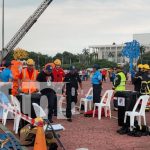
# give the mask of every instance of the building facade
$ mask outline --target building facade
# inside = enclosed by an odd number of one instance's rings
[[[89,46],[90,53],[97,53],[98,59],[107,59],[108,61],[112,61],[118,63],[123,63],[127,60],[123,57],[122,58],[121,52],[124,46],[124,44],[119,44],[121,45],[112,44],[114,45],[97,45]]]
[[[143,45],[145,49],[145,52],[149,52],[150,50],[150,33],[145,33],[141,34],[133,34],[133,39],[138,41],[142,47]]]

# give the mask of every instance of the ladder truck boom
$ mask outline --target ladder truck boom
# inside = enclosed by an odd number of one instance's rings
[[[34,12],[25,22],[20,28],[17,32],[8,43],[2,51],[0,51],[0,57],[1,55],[0,62],[2,62],[2,60],[6,58],[8,55],[16,46],[21,40],[30,29],[41,15],[43,13],[53,0],[44,0],[40,5]]]

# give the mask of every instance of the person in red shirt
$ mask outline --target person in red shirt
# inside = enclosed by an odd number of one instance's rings
[[[64,71],[61,67],[61,60],[60,59],[56,59],[54,62],[55,68],[54,66],[53,70],[52,74],[53,73],[54,82],[63,82],[65,75]],[[54,116],[57,116],[57,97],[55,98],[54,107]]]
[[[64,71],[61,67],[61,61],[58,59],[57,58],[54,62],[55,66],[53,70],[54,82],[63,82],[65,74]]]
[[[105,81],[106,83],[106,78],[107,72],[104,68],[101,72],[102,74],[102,81]]]

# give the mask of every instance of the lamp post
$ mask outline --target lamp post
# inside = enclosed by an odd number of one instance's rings
[[[4,0],[2,0],[2,51],[4,48]]]
[[[4,49],[4,0],[2,0],[2,48],[0,52],[1,52],[0,57],[0,65],[2,65],[2,60],[3,56],[2,55],[3,53],[2,52]]]

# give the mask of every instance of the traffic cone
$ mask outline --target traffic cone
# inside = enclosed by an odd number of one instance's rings
[[[34,150],[47,150],[46,139],[45,138],[45,134],[43,129],[43,125],[39,125],[37,128],[36,136],[34,146]]]

